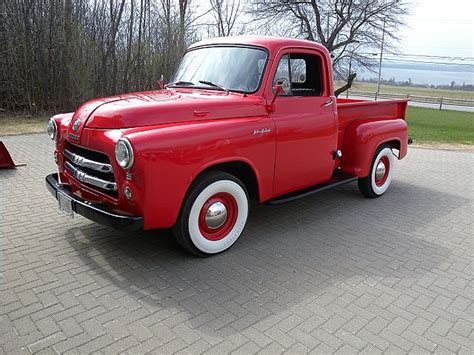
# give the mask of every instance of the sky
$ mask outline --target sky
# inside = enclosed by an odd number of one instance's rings
[[[407,27],[401,30],[400,35],[400,42],[397,46],[401,53],[461,57],[474,57],[474,0],[412,0],[412,10],[410,15],[407,20]]]

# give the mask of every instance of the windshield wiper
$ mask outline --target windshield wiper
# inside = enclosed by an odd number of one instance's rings
[[[198,81],[198,82],[204,84],[220,89],[221,91],[225,91],[225,92],[229,93],[229,90],[223,86],[212,82],[211,81],[199,80]]]
[[[188,81],[178,81],[170,83],[164,86],[167,87],[165,88],[172,86],[192,86],[196,85],[192,82]]]

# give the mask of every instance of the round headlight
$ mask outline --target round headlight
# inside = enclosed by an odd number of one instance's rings
[[[50,118],[47,127],[47,133],[49,137],[53,140],[55,140],[57,137],[57,128],[56,121],[52,118]]]
[[[124,138],[122,138],[117,141],[115,148],[115,157],[117,162],[122,168],[127,169],[131,168],[133,166],[134,160],[133,150],[131,144],[128,139]]]

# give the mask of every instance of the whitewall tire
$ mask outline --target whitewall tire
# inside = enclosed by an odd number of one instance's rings
[[[242,233],[246,224],[249,208],[248,195],[244,185],[235,176],[222,172],[212,172],[199,177],[190,190],[183,204],[181,213],[174,230],[178,243],[188,251],[199,256],[207,256],[219,253],[228,249],[235,243]]]
[[[383,195],[389,187],[392,181],[394,175],[394,171],[397,160],[392,151],[392,149],[388,144],[384,144],[379,146],[374,155],[371,165],[369,176],[359,179],[359,189],[365,196],[373,198]]]

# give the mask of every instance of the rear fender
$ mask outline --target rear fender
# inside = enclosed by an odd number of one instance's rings
[[[357,121],[350,125],[345,132],[342,148],[343,156],[341,162],[341,171],[361,177],[366,177],[369,173],[372,159],[377,147],[384,143],[391,142],[396,142],[396,148],[399,148],[400,153],[398,158],[401,159],[406,156],[407,152],[408,137],[407,124],[404,119],[396,119],[382,120]]]

